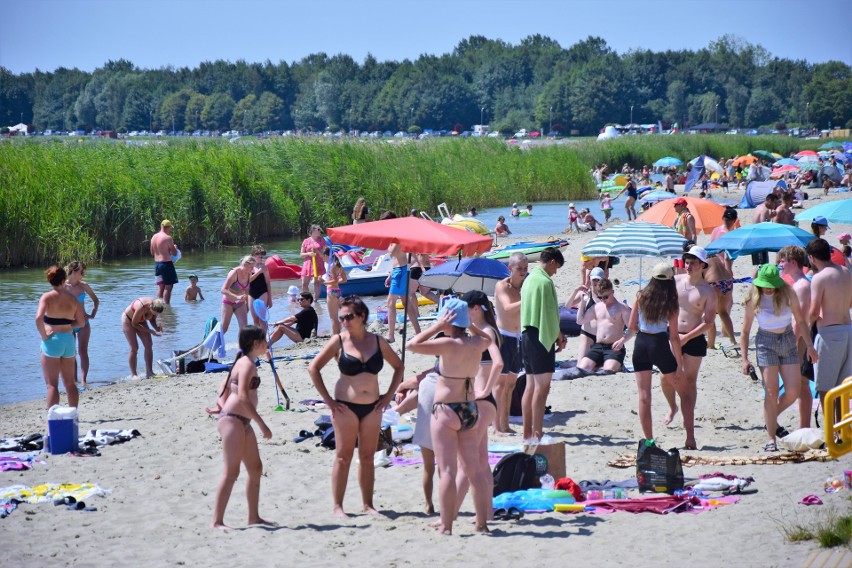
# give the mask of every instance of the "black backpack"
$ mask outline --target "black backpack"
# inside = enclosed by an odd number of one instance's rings
[[[531,455],[520,452],[505,455],[496,465],[493,471],[494,483],[494,496],[507,492],[511,492],[538,487],[539,483],[535,458]]]

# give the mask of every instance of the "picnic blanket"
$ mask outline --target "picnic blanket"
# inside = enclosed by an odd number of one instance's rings
[[[761,455],[749,457],[735,456],[730,457],[720,456],[701,456],[681,454],[680,458],[683,465],[688,467],[700,465],[726,466],[737,465],[778,465],[792,463],[802,463],[812,461],[822,462],[833,461],[826,450],[810,450],[803,453],[790,452],[782,453]],[[615,460],[608,462],[608,466],[616,468],[627,468],[636,466],[636,454],[622,454]]]

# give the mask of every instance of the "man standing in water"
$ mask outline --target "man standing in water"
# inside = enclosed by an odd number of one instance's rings
[[[684,427],[686,434],[685,449],[697,449],[694,432],[694,417],[697,394],[697,377],[702,360],[707,352],[707,341],[704,334],[708,327],[715,324],[716,308],[716,296],[711,286],[704,278],[703,271],[708,267],[706,251],[702,247],[694,246],[682,255],[685,263],[686,274],[676,276],[675,280],[679,303],[678,330],[682,347],[684,371],[684,380],[682,384],[662,380],[661,388],[671,408],[663,423],[667,425],[671,423],[678,409],[676,402],[676,395],[680,395]]]
[[[510,256],[508,267],[511,275],[495,285],[495,312],[497,324],[502,337],[502,341],[500,349],[503,360],[503,369],[494,390],[497,406],[496,432],[502,434],[513,433],[509,426],[509,418],[512,396],[517,378],[522,366],[520,346],[521,330],[520,324],[521,300],[521,289],[528,272],[528,260],[523,253],[517,252]]]
[[[526,374],[526,384],[522,402],[523,426],[523,439],[525,443],[537,443],[543,432],[543,420],[552,377],[555,369],[555,352],[565,347],[566,341],[560,330],[559,323],[559,308],[555,287],[551,278],[564,263],[564,257],[558,249],[549,246],[541,252],[539,264],[531,270],[521,290],[521,326],[523,330],[521,339],[523,363]]]
[[[170,234],[173,228],[172,224],[167,218],[161,222],[161,230],[151,238],[150,250],[155,262],[155,274],[157,278],[158,292],[157,297],[163,300],[165,304],[169,304],[173,286],[177,283],[178,279],[174,265],[173,258],[178,252],[173,240]]]

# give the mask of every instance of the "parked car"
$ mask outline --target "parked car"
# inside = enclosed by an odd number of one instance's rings
[[[528,134],[526,129],[520,129],[520,130],[516,132],[513,136],[515,138],[522,138],[527,136]]]

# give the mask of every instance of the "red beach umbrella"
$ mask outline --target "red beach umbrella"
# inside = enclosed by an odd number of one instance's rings
[[[332,242],[378,249],[387,249],[391,243],[398,243],[402,250],[408,253],[423,253],[450,256],[460,253],[465,257],[486,252],[491,248],[492,241],[490,237],[470,232],[417,217],[404,217],[331,228],[327,231]]]

